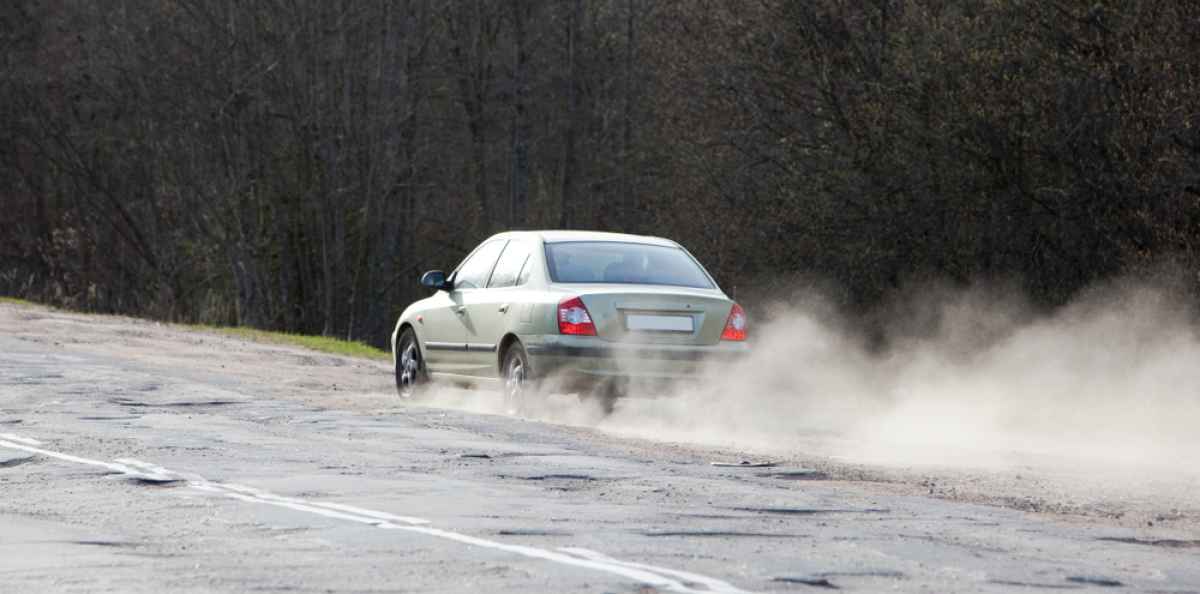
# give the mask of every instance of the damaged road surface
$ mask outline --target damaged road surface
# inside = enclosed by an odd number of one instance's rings
[[[1139,528],[1101,518],[1068,517],[934,498],[913,489],[846,480],[784,464],[771,468],[713,465],[714,451],[621,438],[589,430],[497,416],[402,404],[395,398],[387,365],[191,332],[123,318],[89,317],[0,303],[0,592],[591,592],[940,591],[1090,590],[1180,592],[1200,590],[1195,524]]]

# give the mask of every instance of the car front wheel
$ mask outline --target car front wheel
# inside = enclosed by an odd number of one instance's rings
[[[426,372],[418,343],[415,334],[411,328],[406,328],[397,341],[395,364],[395,375],[397,391],[400,397],[406,399],[411,399],[420,395],[427,382]]]

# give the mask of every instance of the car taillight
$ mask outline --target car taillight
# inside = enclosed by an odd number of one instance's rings
[[[596,328],[588,311],[581,298],[575,297],[562,301],[558,306],[558,323],[560,334],[592,336],[596,336]]]
[[[739,341],[746,341],[746,333],[747,319],[744,311],[740,305],[734,303],[731,310],[720,340]]]

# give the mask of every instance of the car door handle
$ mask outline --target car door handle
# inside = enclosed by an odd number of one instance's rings
[[[507,304],[500,305],[499,308],[499,312],[503,313],[507,313],[510,307],[510,304],[505,303]]]
[[[466,310],[466,306],[458,306],[452,308],[454,312],[455,313],[459,315],[465,314]]]

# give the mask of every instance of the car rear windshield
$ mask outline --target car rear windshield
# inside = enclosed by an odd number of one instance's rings
[[[695,260],[682,249],[675,247],[623,242],[564,242],[545,244],[549,271],[553,281],[559,283],[611,283],[664,285],[701,288],[714,288],[711,280]]]

